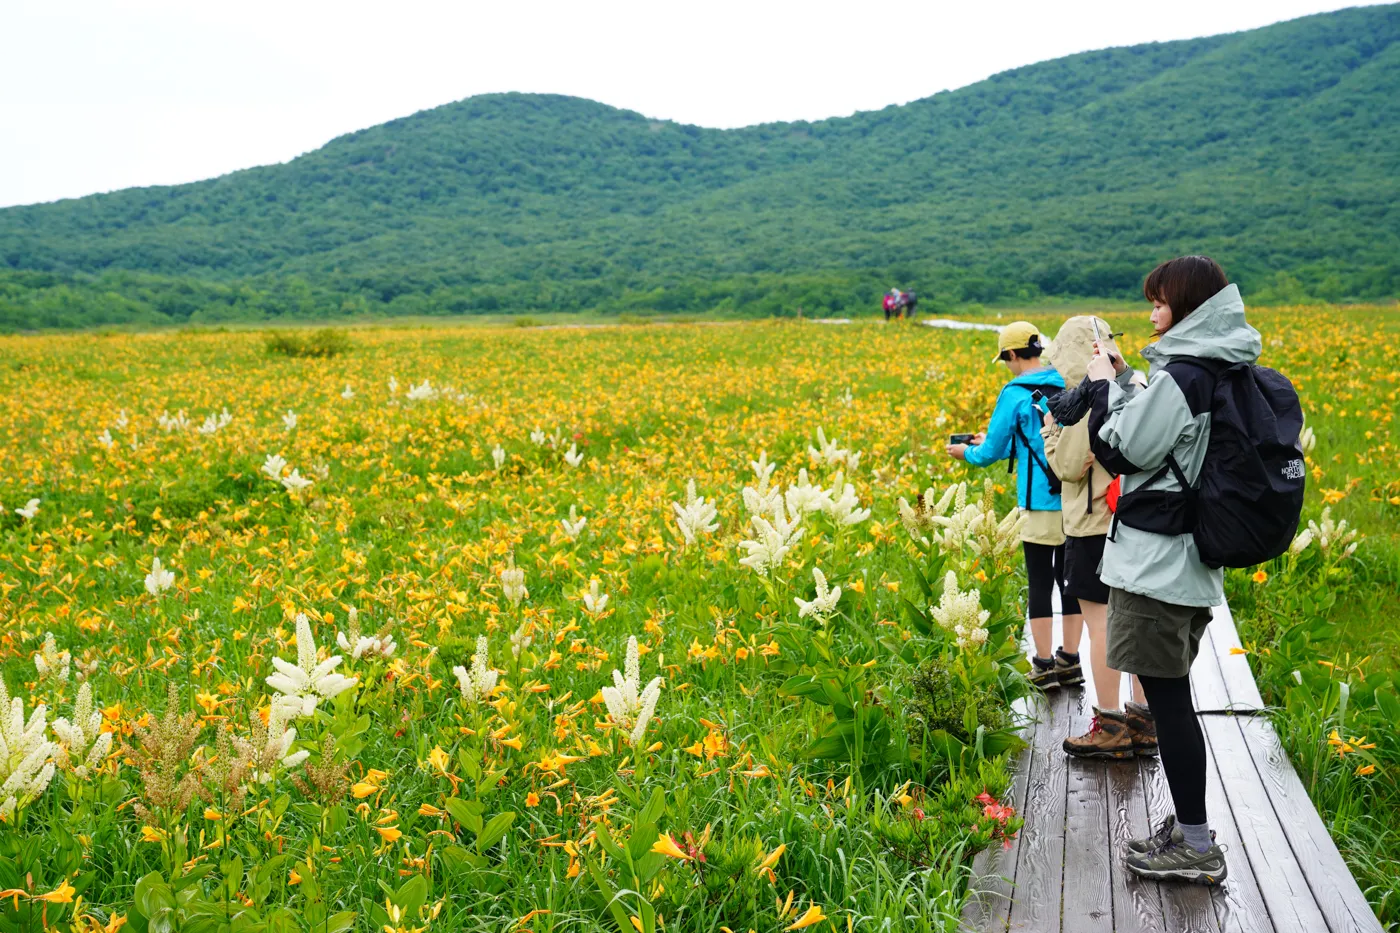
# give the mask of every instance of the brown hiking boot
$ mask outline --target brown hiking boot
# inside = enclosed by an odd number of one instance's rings
[[[1095,707],[1095,715],[1089,731],[1083,736],[1065,738],[1062,747],[1067,754],[1080,758],[1121,760],[1133,758],[1135,753],[1131,729],[1121,712],[1100,710]]]
[[[1158,743],[1154,716],[1148,707],[1129,701],[1125,706],[1125,718],[1130,730],[1135,754],[1143,756],[1156,756],[1158,752]]]

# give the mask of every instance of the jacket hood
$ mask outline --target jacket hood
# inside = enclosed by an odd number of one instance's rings
[[[1009,384],[1038,386],[1045,385],[1064,387],[1064,380],[1060,373],[1052,366],[1047,366],[1041,369],[1023,374],[1011,380]]]
[[[1155,343],[1142,350],[1142,356],[1155,367],[1163,366],[1173,358],[1190,357],[1218,360],[1230,363],[1255,362],[1263,349],[1260,333],[1246,322],[1244,306],[1237,285],[1231,283],[1208,300],[1182,321],[1174,326]]]
[[[1069,318],[1064,322],[1045,355],[1054,368],[1061,373],[1067,386],[1074,386],[1082,381],[1094,351],[1094,318],[1086,315],[1078,315]],[[1099,318],[1098,323],[1101,334],[1107,339],[1112,330],[1107,322]]]

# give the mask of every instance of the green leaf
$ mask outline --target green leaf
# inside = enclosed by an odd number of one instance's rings
[[[638,815],[637,820],[638,826],[657,826],[666,810],[666,795],[663,789],[658,786],[654,790],[652,795],[646,807]]]
[[[455,797],[448,799],[445,807],[454,820],[478,837],[483,829],[482,808],[481,804],[475,801],[468,801]]]
[[[329,918],[324,928],[316,933],[345,933],[353,929],[357,914],[352,911],[345,911],[333,915]]]
[[[516,815],[512,810],[495,815],[479,833],[476,843],[476,850],[483,853],[494,845],[506,834]]]
[[[427,879],[422,874],[415,874],[406,881],[394,894],[393,901],[409,918],[416,918],[421,907],[425,904],[430,891]]]
[[[1400,699],[1393,688],[1388,687],[1375,690],[1375,703],[1388,721],[1393,724],[1400,721]]]
[[[628,865],[628,856],[613,838],[605,823],[599,823],[596,828],[597,838],[609,855],[623,865]]]
[[[154,922],[157,915],[163,910],[173,910],[175,903],[174,893],[159,872],[151,872],[137,880],[134,893],[134,904],[144,916]]]

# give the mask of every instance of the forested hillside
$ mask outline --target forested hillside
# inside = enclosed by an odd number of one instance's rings
[[[1323,14],[1246,33],[1086,53],[1014,70],[959,90],[853,117],[722,131],[665,122],[572,97],[510,94],[476,97],[344,136],[295,160],[188,185],[146,188],[0,211],[0,327],[384,314],[467,314],[501,310],[721,310],[818,313],[872,309],[881,290],[896,283],[947,302],[1034,298],[1041,295],[1132,296],[1152,262],[1186,251],[1209,251],[1255,300],[1394,298],[1400,284],[1400,5]]]

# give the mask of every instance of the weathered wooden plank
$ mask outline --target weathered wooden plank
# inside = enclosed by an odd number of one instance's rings
[[[1230,648],[1243,647],[1228,604],[1223,603],[1213,609],[1213,619],[1207,630],[1207,636],[1220,669],[1222,679],[1231,703],[1236,711],[1253,711],[1263,708],[1264,704],[1245,655],[1231,654]],[[1203,655],[1207,645],[1203,644],[1202,649]]]
[[[1330,933],[1377,932],[1382,928],[1335,845],[1267,719],[1257,716],[1235,717],[1257,774],[1258,783],[1267,796],[1282,832],[1286,837]]]
[[[973,863],[970,896],[963,913],[963,922],[967,929],[981,931],[1005,931],[1009,920],[1011,901],[1020,850],[1019,836],[1008,848],[993,846],[978,854]],[[1022,751],[1013,762],[1013,783],[1006,800],[1020,813],[1024,810],[1030,761],[1037,730],[1032,726],[1021,733],[1031,747]],[[1029,704],[1018,703],[1017,711],[1027,715],[1031,708]]]
[[[1021,833],[1020,851],[1008,929],[1025,933],[1041,933],[1060,930],[1066,791],[1066,771],[1063,751],[1055,737],[1063,733],[1068,717],[1070,692],[1062,689],[1049,694],[1046,713],[1037,724],[1035,746],[1031,754],[1026,803],[1022,813],[1026,821]]]
[[[1139,878],[1127,870],[1124,860],[1127,841],[1146,837],[1151,832],[1138,762],[1134,761],[1106,763],[1111,827],[1110,879],[1115,933],[1169,933],[1163,922],[1159,884]]]
[[[1203,886],[1175,883],[1161,883],[1159,887],[1162,901],[1164,925],[1170,930],[1185,933],[1204,933],[1219,929],[1209,892]],[[1154,830],[1164,818],[1174,810],[1165,776],[1160,761],[1152,758],[1141,758],[1139,762],[1142,784],[1147,801],[1149,823]]]
[[[1328,927],[1273,805],[1247,750],[1240,726],[1254,717],[1204,716],[1202,722],[1235,823],[1235,844],[1244,851],[1259,886],[1269,917],[1278,933],[1320,933]]]
[[[1227,881],[1210,889],[1211,898],[1222,933],[1275,933],[1275,927],[1267,911],[1259,885],[1246,851],[1238,842],[1240,835],[1215,758],[1214,750],[1207,734],[1207,809],[1211,826],[1217,835],[1217,841],[1224,848],[1228,871]]]
[[[1109,797],[1106,770],[1118,763],[1083,760],[1064,755],[1064,764],[1067,774],[1063,883],[1062,929],[1068,933],[1113,933],[1112,888],[1106,882],[1110,874],[1109,862],[1112,856],[1107,807]],[[1087,731],[1093,717],[1093,703],[1091,690],[1074,689],[1067,695],[1068,721],[1064,734],[1079,735]]]

